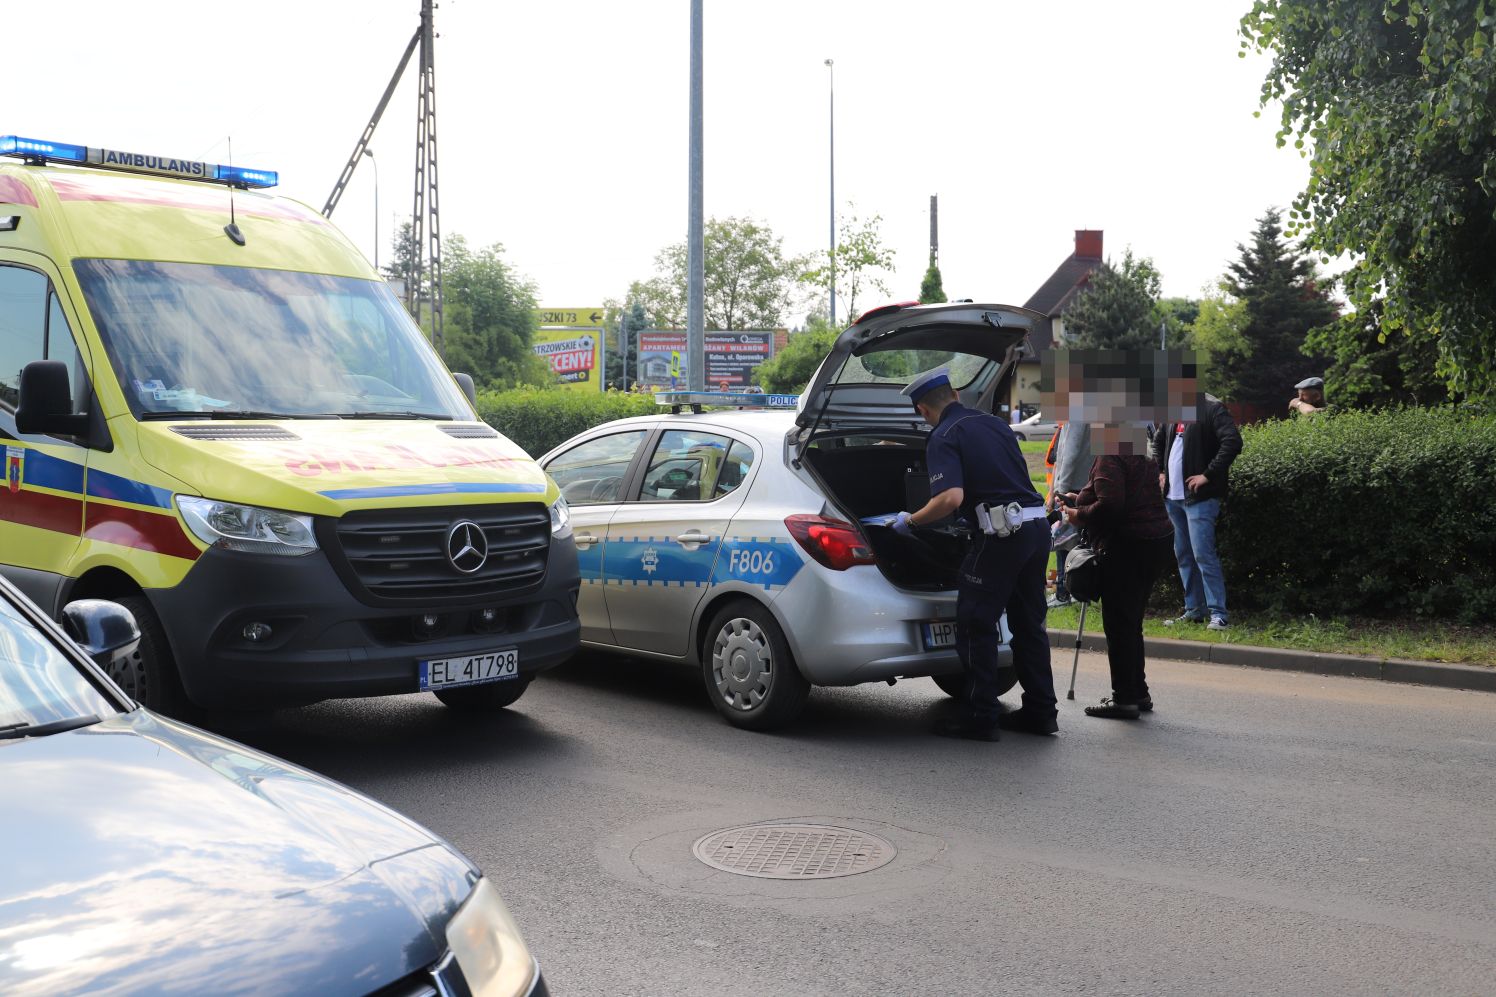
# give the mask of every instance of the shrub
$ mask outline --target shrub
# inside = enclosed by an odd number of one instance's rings
[[[571,437],[606,421],[633,416],[655,414],[659,409],[652,395],[615,392],[587,392],[564,389],[518,389],[505,391],[488,391],[479,393],[477,410],[481,418],[536,458]]]
[[[1244,451],[1231,469],[1228,511],[1222,518],[1220,548],[1232,603],[1281,611],[1324,614],[1454,616],[1465,622],[1491,619],[1496,606],[1496,417],[1466,411],[1406,409],[1386,412],[1341,412],[1244,428]]]

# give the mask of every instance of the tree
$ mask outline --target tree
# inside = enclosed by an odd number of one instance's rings
[[[392,242],[392,251],[390,261],[383,270],[386,278],[402,280],[408,288],[414,278],[416,262],[420,256],[419,248],[414,237],[412,224],[409,221],[402,223]],[[425,290],[429,284],[429,275],[423,268],[421,285],[422,297],[426,297]]]
[[[610,304],[607,323],[612,331],[606,361],[606,385],[621,390],[627,390],[631,383],[639,379],[637,352],[639,331],[652,328],[645,307],[636,299],[627,309]]]
[[[785,257],[781,239],[768,228],[746,218],[708,219],[704,234],[704,296],[705,328],[713,330],[771,329],[781,327],[795,287],[795,277],[803,271],[803,260]],[[687,284],[687,245],[683,242],[665,248],[655,257],[656,274],[647,280],[630,285],[629,298],[642,304],[653,328],[683,328],[686,324]]]
[[[1063,346],[1081,349],[1145,349],[1156,346],[1158,341],[1157,325],[1154,321],[1154,307],[1159,295],[1160,277],[1151,259],[1135,257],[1130,247],[1124,253],[1120,267],[1114,267],[1108,259],[1093,273],[1081,293],[1077,294],[1063,314]]]
[[[1156,334],[1160,325],[1164,326],[1164,344],[1170,348],[1187,348],[1193,344],[1193,327],[1200,314],[1201,302],[1196,299],[1184,297],[1161,298],[1154,306],[1151,322]]]
[[[446,359],[450,368],[470,373],[481,387],[502,388],[523,385],[547,386],[554,382],[547,363],[532,352],[535,328],[535,289],[532,283],[515,272],[503,258],[503,246],[496,244],[474,252],[461,235],[453,235],[444,244],[444,292]]]
[[[1381,328],[1383,303],[1377,300],[1368,310],[1346,313],[1338,321],[1310,332],[1305,347],[1307,353],[1331,358],[1325,373],[1327,399],[1340,408],[1378,408],[1408,405],[1429,406],[1442,404],[1451,400],[1447,382],[1436,373],[1439,349],[1438,338],[1425,328],[1389,337]]]
[[[1247,348],[1243,332],[1248,320],[1245,303],[1232,296],[1223,280],[1208,290],[1199,303],[1199,312],[1189,330],[1188,347],[1196,352],[1200,368],[1200,389],[1222,398],[1235,398],[1237,393],[1235,382],[1214,360],[1231,352],[1244,352]]]
[[[1377,316],[1377,341],[1432,334],[1439,344],[1438,372],[1454,387],[1474,394],[1496,392],[1496,45],[1496,11],[1488,0],[1336,0],[1257,0],[1241,21],[1242,45],[1273,53],[1273,63],[1262,88],[1262,104],[1282,101],[1279,146],[1290,140],[1311,160],[1311,177],[1290,213],[1294,234],[1303,234],[1305,247],[1328,255],[1351,254],[1355,260],[1341,282],[1356,311]]]
[[[759,366],[754,375],[755,382],[771,393],[795,394],[802,391],[837,339],[839,332],[825,316],[812,316],[805,330],[791,334],[785,347],[779,350],[774,357]]]
[[[1306,359],[1303,349],[1308,333],[1337,319],[1338,309],[1318,283],[1314,261],[1300,254],[1284,238],[1279,210],[1269,209],[1259,220],[1250,246],[1238,244],[1239,259],[1229,264],[1224,288],[1244,306],[1246,320],[1237,343],[1214,358],[1222,377],[1233,387],[1229,400],[1281,408],[1293,394],[1293,385],[1305,377],[1305,372],[1320,373],[1324,364],[1316,358]]]
[[[857,316],[857,298],[866,290],[876,291],[886,298],[891,294],[884,275],[893,267],[894,251],[882,245],[880,232],[881,216],[876,215],[864,220],[849,212],[842,220],[835,250],[826,250],[812,256],[816,264],[804,270],[800,277],[802,282],[812,288],[827,287],[834,273],[838,292],[845,304],[845,314],[852,320]]]
[[[922,280],[918,299],[920,304],[944,303],[947,299],[943,287],[942,276],[936,260],[932,252],[927,270]]]

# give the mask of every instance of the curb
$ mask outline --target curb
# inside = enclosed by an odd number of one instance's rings
[[[1264,647],[1146,637],[1144,643],[1147,657],[1292,671],[1331,676],[1364,678],[1396,683],[1496,693],[1496,668],[1459,664],[1280,649]],[[1052,649],[1068,649],[1076,646],[1076,631],[1049,629],[1048,633]],[[1080,649],[1091,652],[1106,652],[1106,639],[1102,634],[1089,633],[1080,638]]]

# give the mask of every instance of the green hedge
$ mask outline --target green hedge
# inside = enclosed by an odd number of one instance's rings
[[[598,393],[559,389],[516,389],[518,390],[481,392],[478,397],[478,412],[481,418],[532,455],[538,457],[572,436],[607,421],[633,416],[655,414],[659,409],[652,396],[617,392]]]
[[[1453,616],[1463,622],[1490,621],[1496,608],[1496,417],[1441,410],[1410,409],[1387,412],[1344,412],[1244,428],[1244,450],[1230,471],[1230,492],[1219,541],[1231,604],[1301,614]]]

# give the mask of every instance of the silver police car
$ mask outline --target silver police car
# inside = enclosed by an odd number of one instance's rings
[[[799,400],[762,395],[661,395],[676,411],[610,422],[575,437],[540,458],[569,504],[582,575],[579,605],[583,646],[700,666],[712,704],[734,725],[761,731],[794,719],[813,688],[929,676],[952,697],[965,690],[955,639],[955,573],[964,545],[957,524],[938,524],[907,539],[879,522],[879,516],[920,506],[930,497],[924,450],[928,429],[899,391],[918,373],[945,364],[964,403],[992,412],[1038,314],[1017,307],[966,303],[930,306],[891,305],[865,314],[842,334]],[[742,406],[735,410],[704,411],[692,401]],[[1009,666],[1004,691],[1017,680]]]

